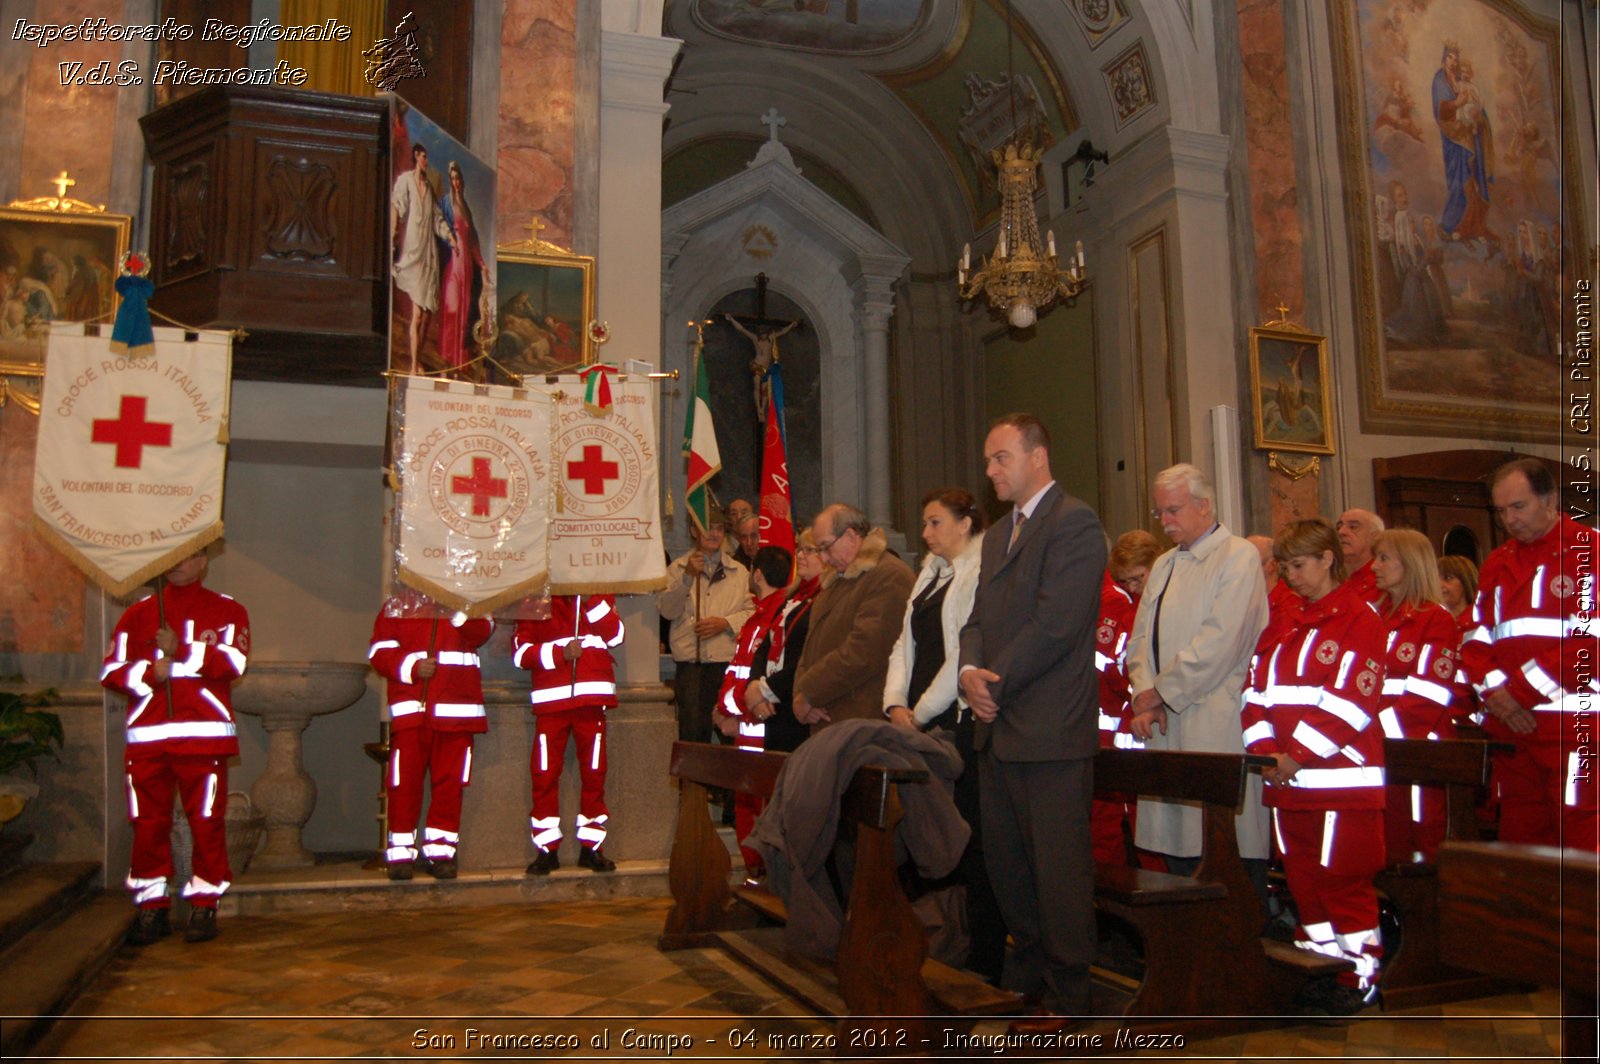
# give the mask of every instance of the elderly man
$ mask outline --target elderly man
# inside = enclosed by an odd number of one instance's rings
[[[750,513],[732,524],[732,530],[737,545],[731,556],[749,571],[754,573],[754,559],[761,546],[760,537],[760,517]]]
[[[1600,850],[1592,744],[1586,750],[1579,739],[1600,703],[1594,668],[1600,651],[1593,631],[1595,532],[1559,512],[1556,483],[1544,462],[1527,457],[1502,465],[1491,479],[1491,501],[1510,538],[1488,555],[1481,573],[1474,614],[1477,625],[1463,639],[1463,665],[1489,716],[1484,726],[1492,738],[1511,743],[1512,753],[1495,755],[1494,780],[1500,803],[1500,841]]]
[[[736,633],[754,610],[747,570],[723,552],[725,525],[720,514],[714,514],[706,527],[695,530],[695,547],[668,567],[666,588],[657,594],[657,606],[663,617],[671,622],[668,641],[676,665],[674,685],[680,741],[709,742],[712,737],[712,713],[723,676],[736,648]]]
[[[1258,638],[1269,618],[1260,558],[1255,548],[1220,524],[1215,516],[1212,484],[1198,468],[1180,463],[1157,474],[1153,486],[1154,514],[1175,547],[1157,559],[1146,584],[1126,651],[1132,696],[1130,729],[1149,749],[1243,754],[1240,716],[1242,687]],[[1138,810],[1136,845],[1165,855],[1171,872],[1192,875],[1202,851],[1202,817],[1195,805],[1141,799]],[[1268,821],[1261,799],[1261,779],[1252,774],[1237,825],[1240,853],[1265,897]]]
[[[1246,537],[1249,543],[1256,548],[1261,560],[1262,574],[1267,593],[1269,620],[1266,628],[1258,639],[1258,648],[1266,648],[1276,643],[1292,626],[1303,602],[1280,576],[1279,565],[1273,553],[1273,537],[1257,534]]]
[[[863,512],[848,504],[836,503],[819,512],[811,528],[823,560],[837,572],[836,578],[820,595],[812,612],[809,632],[797,669],[794,696],[795,718],[816,730],[836,720],[882,717],[882,697],[890,653],[898,637],[915,576],[909,566],[888,550],[887,536],[873,527]]]
[[[1383,594],[1378,591],[1372,567],[1373,551],[1378,534],[1384,531],[1384,522],[1375,514],[1365,509],[1346,509],[1335,523],[1335,533],[1340,543],[1349,576],[1346,581],[1362,598],[1375,603]]]
[[[742,498],[735,498],[725,507],[726,525],[726,535],[723,549],[728,555],[736,557],[740,546],[739,539],[739,528],[745,519],[752,516],[758,516],[752,503]],[[748,564],[741,560],[741,564],[745,564],[748,570]]]
[[[1098,695],[1094,657],[1100,581],[1107,561],[1106,537],[1092,508],[1058,488],[1051,473],[1049,432],[1032,414],[1011,414],[996,420],[985,440],[986,471],[999,499],[1014,506],[985,536],[976,599],[960,640],[960,686],[977,719],[973,743],[979,753],[980,795],[985,856],[990,879],[1015,947],[1006,960],[1005,986],[1039,996],[1043,1015],[1012,1024],[1014,1034],[1056,1033],[1089,1010],[1090,967],[1096,948],[1090,820],[1094,759],[1098,746]]]

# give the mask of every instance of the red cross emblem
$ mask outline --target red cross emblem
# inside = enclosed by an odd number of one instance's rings
[[[620,478],[620,467],[617,462],[604,460],[601,446],[590,444],[583,447],[583,457],[581,461],[567,463],[567,475],[571,481],[582,481],[584,494],[599,495],[604,491],[606,482]]]
[[[172,443],[173,424],[146,421],[147,397],[124,395],[120,401],[119,416],[114,419],[95,419],[92,424],[92,442],[115,445],[114,465],[119,468],[141,469],[143,448],[147,446],[171,447]]]
[[[490,458],[481,455],[472,457],[472,473],[471,477],[458,475],[451,477],[451,494],[472,496],[472,516],[487,517],[490,513],[490,499],[507,497],[508,479],[492,477]]]

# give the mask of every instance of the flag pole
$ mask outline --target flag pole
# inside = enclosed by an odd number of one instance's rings
[[[158,629],[167,629],[164,606],[162,595],[165,584],[164,574],[158,574],[155,579],[155,594],[158,617]],[[169,657],[169,667],[168,674],[164,682],[164,690],[166,698],[166,719],[170,720],[174,719],[173,703],[170,673],[171,660]]]

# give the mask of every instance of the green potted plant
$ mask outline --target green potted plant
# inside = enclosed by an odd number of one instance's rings
[[[58,692],[52,688],[34,692],[0,691],[0,825],[19,816],[27,801],[37,795],[37,785],[15,774],[25,765],[31,777],[37,775],[36,760],[44,755],[59,759],[59,752],[64,744],[64,732],[59,716],[45,708],[58,702]]]

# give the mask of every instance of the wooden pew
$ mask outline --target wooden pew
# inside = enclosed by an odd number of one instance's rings
[[[1247,772],[1274,762],[1259,756],[1138,750],[1102,749],[1095,758],[1095,789],[1203,805],[1203,848],[1201,862],[1193,878],[1120,865],[1096,864],[1095,891],[1097,908],[1132,925],[1143,940],[1145,975],[1122,1010],[1124,1016],[1197,1016],[1284,1015],[1291,1012],[1294,993],[1307,977],[1337,973],[1350,964],[1261,938],[1267,912],[1239,857],[1235,817],[1243,799]]]
[[[674,744],[670,770],[680,783],[680,810],[668,874],[674,902],[657,945],[662,950],[709,946],[722,948],[822,1014],[839,1017],[836,1032],[839,1055],[924,1053],[923,1037],[935,1038],[931,1017],[977,1017],[1021,1012],[1021,997],[989,986],[979,978],[928,958],[926,936],[899,883],[894,860],[894,831],[903,816],[898,787],[926,782],[926,774],[868,766],[857,771],[841,804],[839,838],[855,840],[855,864],[838,957],[833,967],[784,949],[781,927],[751,927],[745,907],[779,924],[786,916],[781,899],[760,887],[728,885],[733,861],[710,819],[705,789],[718,788],[770,797],[786,755],[680,741]],[[896,1017],[892,1024],[875,1023],[877,1017]]]
[[[1400,923],[1398,950],[1387,942],[1380,978],[1385,1008],[1398,1009],[1487,996],[1514,990],[1517,986],[1441,960],[1438,903],[1438,869],[1435,863],[1417,859],[1419,855],[1390,851],[1387,867],[1375,878],[1375,886],[1390,899]],[[1487,781],[1491,755],[1496,744],[1473,740],[1384,740],[1386,780],[1393,785],[1427,784],[1444,787],[1446,806],[1446,839],[1467,842],[1480,838],[1475,809],[1478,791]]]
[[[1563,1059],[1596,1060],[1596,1003],[1600,996],[1600,977],[1597,973],[1597,881],[1600,877],[1600,855],[1586,851],[1496,843],[1446,841],[1439,852],[1441,955],[1447,963],[1501,977],[1561,988],[1563,1004]]]

